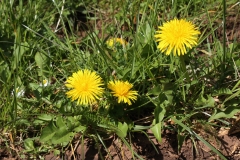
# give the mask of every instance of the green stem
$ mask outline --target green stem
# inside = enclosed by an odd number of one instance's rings
[[[225,69],[226,54],[226,1],[225,0],[221,1],[223,2],[223,58],[222,69],[223,73],[222,71],[223,75],[225,72],[224,73]]]
[[[187,82],[190,82],[190,79],[189,74],[186,69],[186,65],[184,60],[184,56],[180,56],[180,66],[182,73],[183,73],[185,78],[186,78]]]

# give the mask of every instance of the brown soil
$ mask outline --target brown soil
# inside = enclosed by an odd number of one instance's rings
[[[178,146],[177,135],[172,133],[164,133],[162,138],[162,142],[158,143],[150,131],[148,132],[149,140],[144,133],[132,133],[131,142],[131,147],[141,158],[149,160],[213,160],[220,160],[220,158],[205,145],[200,141],[194,139],[194,144],[192,139],[188,138],[187,137],[178,153]],[[90,160],[98,160],[102,159],[109,160],[125,160],[140,159],[135,156],[133,157],[132,153],[126,145],[122,143],[122,141],[115,137],[111,137],[110,139],[104,141],[107,148],[107,152],[103,146],[99,145],[99,152],[96,143],[89,139],[85,139],[84,144],[85,145],[81,145],[80,140],[76,139],[74,143],[69,147],[65,149],[65,153],[61,154],[61,156],[56,156],[52,153],[47,153],[44,157],[45,160],[79,160],[83,159]],[[221,128],[217,136],[207,134],[202,131],[199,135],[206,139],[212,145],[220,151],[227,159],[232,160],[240,160],[240,137],[235,135],[229,135],[229,129]],[[11,156],[9,149],[13,152],[17,150],[23,150],[20,148],[11,146],[7,149],[6,147],[0,149],[0,160],[20,160],[19,156]],[[1,142],[0,146],[4,146]],[[27,158],[30,159],[36,159],[34,158]]]
[[[200,141],[195,140],[195,146],[193,146],[194,142],[190,139],[186,139],[181,148],[179,152],[178,151],[177,137],[176,134],[166,133],[168,134],[163,135],[162,142],[158,143],[152,134],[149,131],[150,140],[143,134],[139,133],[133,134],[133,137],[131,139],[132,149],[140,156],[144,159],[151,160],[204,160],[217,160],[221,159]],[[74,160],[74,159],[78,160],[82,159],[91,160],[100,160],[101,158],[100,154],[98,154],[98,149],[95,148],[96,145],[88,139],[86,139],[83,147],[79,143],[73,144],[73,149],[67,150],[63,157],[57,157],[52,154],[45,156],[45,160],[54,160],[59,159]],[[221,152],[227,159],[232,160],[240,160],[240,142],[239,137],[233,136],[228,136],[228,130],[223,129],[214,140],[209,142]],[[133,156],[132,152],[129,150],[127,146],[122,143],[119,139],[112,138],[104,142],[107,146],[108,154],[105,150],[101,149],[102,159],[111,160],[109,159],[118,160],[125,160],[140,159]]]

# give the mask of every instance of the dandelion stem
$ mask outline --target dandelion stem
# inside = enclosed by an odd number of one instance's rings
[[[181,71],[183,72],[185,79],[186,77],[187,82],[190,82],[189,74],[186,69],[186,65],[184,60],[184,56],[180,56],[179,59],[180,57],[180,65]]]
[[[226,1],[225,0],[221,1],[223,2],[223,60],[222,67],[223,71],[222,69],[223,73],[222,71],[223,75],[225,72],[224,72],[226,67],[225,66],[226,61],[225,63],[226,59]]]

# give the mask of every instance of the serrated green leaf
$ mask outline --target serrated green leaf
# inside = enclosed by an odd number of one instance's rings
[[[40,141],[43,142],[47,142],[51,144],[58,144],[67,145],[72,139],[72,138],[75,134],[74,130],[75,131],[81,131],[86,129],[86,127],[78,126],[77,125],[78,123],[77,121],[76,124],[72,124],[71,128],[68,127],[65,122],[67,122],[67,119],[63,119],[60,115],[59,117],[57,117],[55,122],[53,121],[52,121],[44,128],[40,137]],[[73,126],[75,125],[78,127]]]
[[[126,137],[128,129],[128,127],[127,123],[123,122],[125,123],[118,122],[118,131],[117,129],[116,133],[118,136],[123,138]]]
[[[163,107],[165,106],[160,105],[162,106],[156,106],[155,111],[154,109],[154,114],[156,121],[156,123],[158,123],[162,121],[166,112],[165,108]]]
[[[160,85],[156,85],[158,86],[154,86],[154,88],[149,91],[148,94],[150,95],[154,95],[158,96],[162,91],[162,89]]]
[[[43,123],[47,123],[46,122],[42,120],[37,119],[33,121],[33,124],[36,125],[42,125]]]
[[[239,97],[240,93],[240,90],[238,90],[238,91],[226,98],[223,103],[224,104],[228,101],[237,97]]]
[[[80,122],[79,122],[82,117],[83,116],[75,116],[73,117],[68,117],[67,121],[66,122],[67,127],[71,130],[75,132],[84,132],[87,128],[87,127],[80,124]]]
[[[44,54],[37,52],[35,56],[35,60],[38,67],[42,69],[46,66],[47,60],[47,58]]]
[[[213,97],[209,96],[207,98],[209,99],[206,99],[202,96],[201,96],[197,99],[196,103],[197,107],[197,109],[200,109],[210,107],[214,107],[215,105],[215,101]]]
[[[63,128],[67,128],[66,124],[64,122],[63,118],[60,116],[56,118],[56,126],[60,128],[65,127]]]
[[[233,94],[232,91],[228,88],[221,88],[217,90],[216,90],[214,94],[214,95],[218,96],[225,95],[229,95]]]
[[[55,134],[57,130],[58,130],[53,121],[51,121],[42,131],[42,133],[40,137],[40,141],[42,142],[46,142],[50,140]],[[51,144],[51,141],[50,142]]]
[[[86,128],[85,126],[80,126],[82,125],[78,126],[75,128],[74,129],[75,132],[83,132],[87,129]]]
[[[28,138],[24,140],[24,146],[26,151],[31,152],[29,151],[34,151],[35,147],[34,146],[33,140],[30,138]]]
[[[159,103],[163,103],[166,99],[167,100],[171,102],[173,100],[170,100],[174,97],[172,96],[168,96],[164,93],[160,93],[158,99],[159,99]]]
[[[72,139],[75,134],[75,133],[72,132],[67,130],[64,126],[61,126],[54,135],[51,140],[53,144],[69,143]]]
[[[40,85],[36,83],[30,83],[29,86],[32,90],[36,90],[41,87],[40,86]]]
[[[153,36],[152,38],[152,27],[150,27],[149,23],[146,23],[146,32],[145,33],[147,42],[151,40],[152,40]]]
[[[240,107],[233,106],[229,106],[231,107],[227,107],[225,110],[221,110],[217,109],[213,115],[208,119],[211,120],[222,118],[232,118],[236,113],[240,112]]]
[[[161,143],[161,139],[162,141],[161,136],[161,122],[154,125],[154,126],[149,129],[153,132],[153,133],[156,139]]]
[[[40,120],[47,121],[51,121],[53,118],[53,116],[48,114],[42,114],[38,116],[39,121]]]
[[[60,155],[61,151],[60,153],[60,150],[55,149],[53,153],[54,153],[54,156],[56,156]]]

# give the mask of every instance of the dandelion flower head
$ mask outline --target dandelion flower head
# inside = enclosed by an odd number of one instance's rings
[[[106,41],[107,46],[110,48],[114,48],[115,45],[120,45],[125,46],[127,43],[124,39],[120,38],[110,38],[110,39]]]
[[[98,100],[102,94],[104,89],[101,86],[103,85],[101,77],[96,74],[96,72],[91,72],[90,70],[84,69],[86,70],[80,70],[77,72],[73,73],[71,77],[68,78],[65,85],[66,85],[66,87],[72,89],[66,93],[69,98],[71,98],[72,101],[77,100],[77,104],[84,105],[92,104],[92,103],[96,102],[97,98]]]
[[[117,97],[118,99],[118,103],[122,102],[127,103],[129,104],[127,105],[131,105],[132,104],[131,100],[133,100],[133,101],[137,99],[137,95],[138,95],[137,91],[134,91],[130,89],[134,86],[127,81],[123,82],[125,81],[116,80],[118,81],[110,81],[108,84],[108,88],[113,91],[112,92],[113,96]]]
[[[160,26],[158,31],[156,31],[155,37],[159,43],[157,47],[158,48],[163,52],[167,51],[166,52],[166,55],[169,55],[172,51],[175,57],[175,55],[181,56],[187,53],[186,47],[190,49],[194,46],[197,45],[198,36],[200,33],[196,27],[190,22],[183,19],[179,20],[178,19],[174,19],[170,21],[163,24],[163,26]]]

